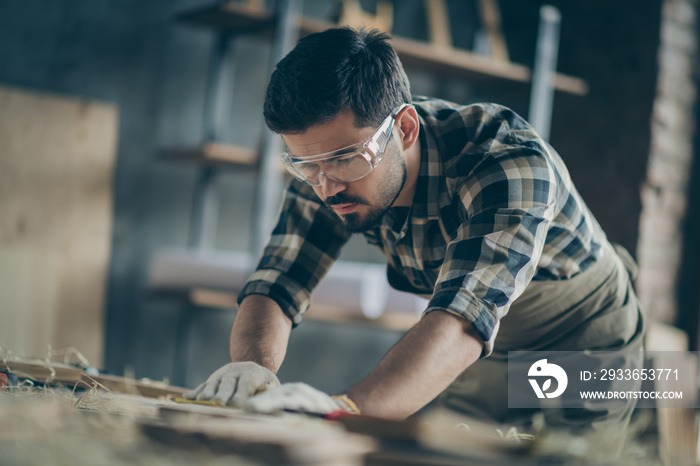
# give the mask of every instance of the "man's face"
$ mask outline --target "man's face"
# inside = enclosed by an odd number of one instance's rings
[[[339,182],[321,175],[321,186],[313,188],[318,196],[342,221],[345,228],[353,234],[373,228],[381,219],[395,201],[402,189],[406,180],[406,164],[395,136],[398,130],[394,129],[394,136],[390,139],[382,161],[369,175],[356,181],[348,182]],[[358,128],[354,127],[354,114],[349,110],[340,113],[335,119],[327,123],[309,128],[303,133],[282,135],[290,151],[297,157],[311,156],[336,150],[362,141],[372,136],[376,127]]]

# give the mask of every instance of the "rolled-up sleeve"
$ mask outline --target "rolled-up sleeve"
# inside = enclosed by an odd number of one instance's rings
[[[300,323],[311,302],[311,292],[325,275],[338,256],[342,247],[351,236],[345,231],[337,217],[323,205],[311,188],[294,179],[285,192],[277,223],[265,247],[261,258],[255,270],[238,296],[238,304],[247,296],[254,294],[267,296],[276,302],[295,325]]]
[[[446,311],[469,321],[484,342],[482,358],[491,354],[501,318],[505,316],[514,300],[521,295],[534,275],[541,257],[548,230],[553,220],[556,195],[555,173],[544,154],[544,145],[532,141],[514,146],[503,146],[502,150],[492,151],[469,175],[456,181],[458,197],[459,228],[447,246],[445,259],[440,269],[433,293],[425,313],[437,310]]]

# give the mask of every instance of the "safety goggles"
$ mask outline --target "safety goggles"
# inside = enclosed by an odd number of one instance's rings
[[[350,182],[358,180],[370,174],[374,168],[378,166],[382,160],[392,133],[396,116],[409,104],[402,104],[393,111],[379,126],[373,135],[368,139],[362,142],[329,152],[307,157],[296,157],[290,154],[288,150],[283,153],[281,159],[284,165],[290,173],[301,181],[311,186],[317,187],[322,185],[321,175],[338,182]]]

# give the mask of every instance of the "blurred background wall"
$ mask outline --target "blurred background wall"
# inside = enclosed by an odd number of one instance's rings
[[[154,293],[148,286],[149,265],[156,250],[187,246],[196,166],[168,161],[161,156],[163,147],[200,143],[207,72],[214,35],[206,29],[187,26],[173,20],[179,13],[210,4],[213,0],[6,0],[0,3],[0,85],[110,103],[118,108],[117,155],[113,173],[113,226],[104,313],[104,359],[95,363],[111,373],[122,374],[128,368],[138,377],[173,378],[183,363],[189,368],[179,383],[192,387],[228,359],[228,333],[234,314],[231,309],[192,305],[185,295]],[[646,177],[650,151],[652,110],[656,93],[663,0],[641,2],[592,0],[587,2],[500,0],[502,27],[512,62],[533,65],[540,5],[556,5],[562,17],[557,69],[586,81],[590,90],[585,96],[556,92],[550,141],[566,162],[576,185],[609,236],[636,256],[642,208],[640,193]],[[280,374],[282,380],[303,380],[329,391],[340,390],[365,375],[403,332],[364,324],[343,325],[309,320],[293,332],[287,360]],[[233,84],[221,108],[222,140],[257,150],[264,127],[261,112],[263,96],[270,70],[270,42],[252,37],[237,37],[224,67],[224,81]],[[221,202],[214,247],[218,250],[247,251],[251,249],[256,176],[249,170],[227,170],[217,181]],[[528,115],[529,86],[477,85],[464,79],[435,76],[430,69],[407,68],[415,92],[464,103],[493,100]],[[423,0],[396,0],[393,35],[426,41],[428,36]],[[475,1],[449,0],[453,46],[471,50],[478,25]],[[333,0],[304,0],[303,15],[328,20],[338,10]],[[378,254],[358,239],[345,250],[342,259],[382,263]],[[183,336],[178,322],[187,311],[192,319],[186,335],[190,344],[183,361],[175,358]],[[375,1],[362,1],[367,11],[375,9]],[[679,318],[672,313],[665,319],[673,324]]]

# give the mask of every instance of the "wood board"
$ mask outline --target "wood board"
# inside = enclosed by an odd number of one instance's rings
[[[103,303],[111,236],[112,196],[112,178],[117,132],[117,110],[113,105],[33,92],[11,87],[0,87],[0,323],[0,343],[15,354],[44,357],[49,344],[56,349],[75,345],[93,365],[101,366],[103,354]]]
[[[44,383],[57,383],[69,385],[81,385],[83,372],[81,369],[67,364],[23,361],[0,361],[0,371],[11,373],[22,379],[29,379],[35,382]]]
[[[113,392],[139,395],[148,398],[173,397],[182,396],[188,389],[182,387],[172,386],[164,382],[152,381],[148,379],[143,379],[137,380],[124,377],[104,374],[96,375],[91,375],[83,373],[81,379],[84,384],[91,388],[94,387],[101,388]]]
[[[205,447],[221,453],[241,454],[248,458],[262,461],[268,464],[346,464],[359,465],[364,464],[363,456],[376,450],[379,445],[368,436],[347,432],[340,424],[299,414],[283,413],[279,415],[267,415],[246,412],[235,408],[208,406],[196,404],[167,404],[159,408],[160,423],[142,422],[142,429],[150,437],[165,444],[183,446],[191,449]]]

